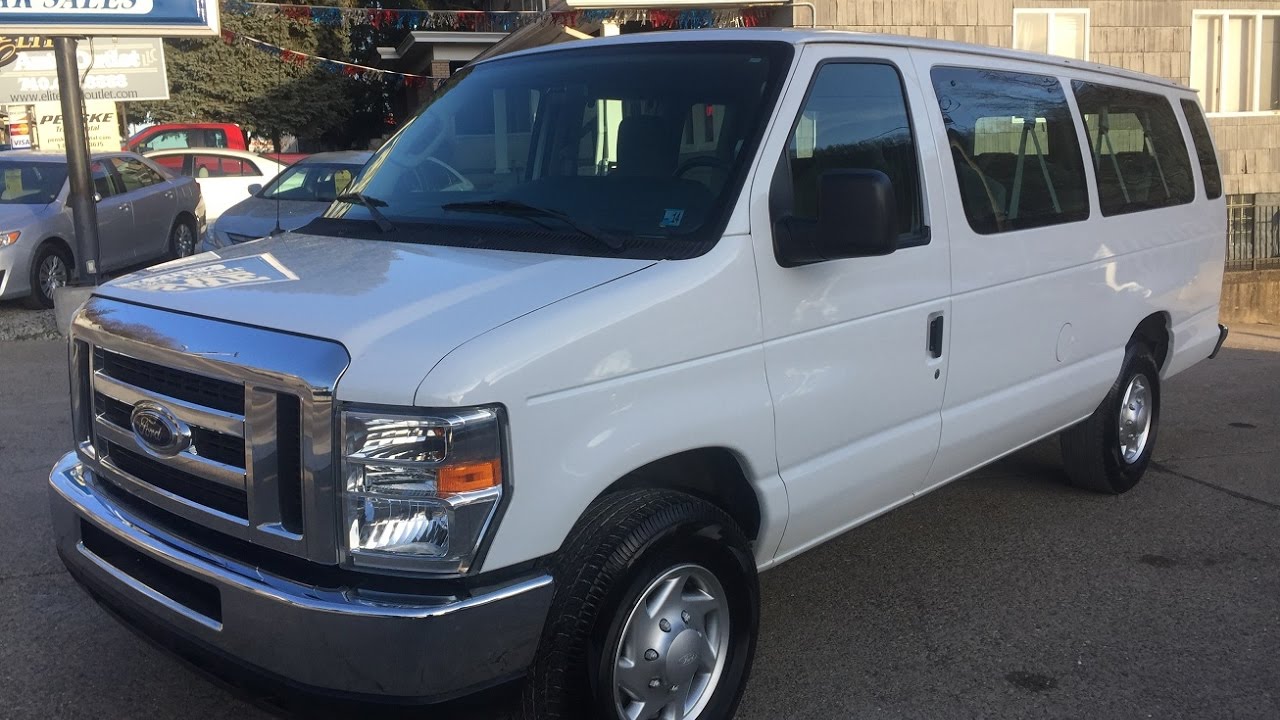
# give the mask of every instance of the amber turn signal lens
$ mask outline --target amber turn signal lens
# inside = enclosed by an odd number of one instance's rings
[[[441,467],[438,472],[437,485],[437,492],[442,495],[481,490],[499,486],[501,482],[500,465],[498,459],[484,462]]]

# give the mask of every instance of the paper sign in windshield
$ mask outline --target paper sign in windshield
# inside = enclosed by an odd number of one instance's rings
[[[297,280],[298,276],[287,268],[268,252],[244,257],[216,260],[175,270],[150,272],[144,271],[120,282],[118,287],[149,292],[186,292],[238,286],[259,285]]]

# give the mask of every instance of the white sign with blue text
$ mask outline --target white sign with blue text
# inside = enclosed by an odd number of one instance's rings
[[[0,34],[17,34],[57,36],[90,35],[133,36],[139,37],[215,35],[219,32],[217,0],[0,0]]]

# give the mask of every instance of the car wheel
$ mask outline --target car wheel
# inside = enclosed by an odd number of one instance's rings
[[[26,301],[29,306],[35,308],[50,308],[54,306],[53,296],[56,288],[66,286],[72,277],[72,262],[69,254],[63,249],[52,243],[46,243],[40,247],[33,259],[30,272],[31,293]]]
[[[170,233],[169,248],[171,256],[175,258],[187,257],[195,253],[197,244],[195,231],[190,221],[180,219],[175,221]]]
[[[1071,484],[1077,487],[1110,494],[1124,493],[1134,487],[1144,474],[1150,462],[1158,433],[1160,404],[1159,370],[1150,351],[1144,344],[1134,343],[1127,349],[1122,372],[1097,410],[1087,420],[1061,433],[1062,456]]]
[[[524,686],[524,713],[527,718],[552,718],[713,720],[732,717],[742,695],[753,658],[759,613],[758,579],[749,543],[730,517],[714,505],[687,494],[665,490],[643,489],[610,494],[590,506],[553,563],[556,592],[537,656]]]

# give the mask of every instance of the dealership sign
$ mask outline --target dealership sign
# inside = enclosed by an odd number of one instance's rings
[[[138,100],[163,100],[169,97],[163,45],[159,38],[96,38],[80,41],[77,46],[77,60],[80,68],[89,70],[82,83],[84,98],[90,100],[133,101]],[[56,71],[56,58],[53,50],[20,48],[9,63],[0,67],[0,105],[60,101]],[[0,52],[5,46],[5,38],[0,38]]]
[[[217,0],[0,0],[0,33],[60,36],[88,35],[93,36],[176,36],[215,35],[219,33]]]

